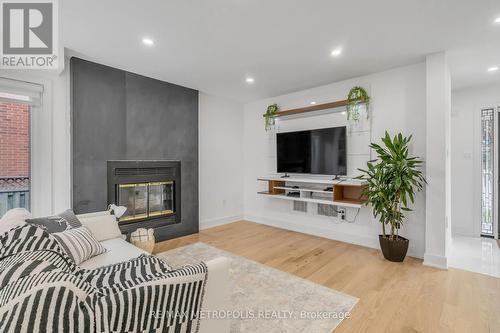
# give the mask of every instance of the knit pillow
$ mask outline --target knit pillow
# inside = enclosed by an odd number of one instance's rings
[[[56,238],[67,253],[74,261],[77,265],[93,257],[106,252],[106,249],[100,244],[86,227],[82,226],[77,228],[70,229],[63,232],[51,234]]]
[[[69,209],[61,213],[53,216],[42,217],[38,218],[27,219],[26,222],[27,223],[41,228],[49,233],[56,233],[75,228],[83,226],[72,210]]]

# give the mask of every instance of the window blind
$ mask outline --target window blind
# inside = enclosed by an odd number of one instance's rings
[[[40,106],[42,103],[43,85],[17,80],[0,77],[0,101],[9,102],[28,104],[34,106]]]

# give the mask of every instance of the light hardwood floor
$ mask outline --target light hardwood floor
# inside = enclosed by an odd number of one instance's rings
[[[439,270],[423,266],[421,260],[407,257],[403,263],[392,263],[384,260],[381,253],[377,250],[244,221],[234,223],[204,230],[197,234],[159,243],[155,246],[155,254],[160,252],[199,241],[354,296],[360,299],[352,312],[352,316],[341,323],[335,332],[433,332],[500,332],[500,279],[455,269]]]

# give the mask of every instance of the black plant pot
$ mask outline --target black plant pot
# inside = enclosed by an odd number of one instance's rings
[[[409,240],[401,236],[397,236],[392,240],[388,237],[384,237],[383,235],[379,235],[379,240],[381,248],[384,258],[390,261],[395,262],[402,262],[404,259],[407,253],[409,242]]]

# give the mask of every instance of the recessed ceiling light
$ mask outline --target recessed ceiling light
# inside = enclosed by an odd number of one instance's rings
[[[148,38],[143,38],[142,41],[144,45],[150,46],[154,45],[154,41],[152,39]]]
[[[251,77],[248,77],[245,79],[246,83],[251,84],[253,84],[255,81],[255,79]]]
[[[341,114],[344,115],[347,113],[344,111],[342,111]]]
[[[337,57],[342,53],[342,49],[340,48],[338,48],[331,51],[331,56],[333,57]]]
[[[500,17],[497,17],[494,21],[494,23],[500,23]]]
[[[318,104],[314,101],[311,101],[310,104],[311,105],[315,105]]]
[[[488,70],[486,71],[491,72],[498,71],[499,69],[499,67],[496,66],[492,67],[488,68]]]

